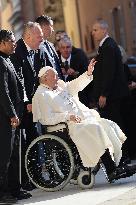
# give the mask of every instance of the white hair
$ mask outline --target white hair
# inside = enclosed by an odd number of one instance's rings
[[[105,20],[101,19],[98,19],[94,22],[97,23],[98,23],[102,29],[108,29],[108,27],[109,27],[107,22]]]

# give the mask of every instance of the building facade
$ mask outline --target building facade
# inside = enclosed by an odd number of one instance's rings
[[[76,47],[82,47],[86,51],[88,55],[93,55],[93,53],[96,49],[96,45],[94,44],[91,33],[92,25],[95,20],[99,18],[105,19],[108,22],[110,35],[117,41],[117,43],[124,47],[127,52],[128,56],[136,55],[136,0],[73,0],[24,0],[0,0],[0,21],[1,27],[6,27],[12,28],[15,33],[17,38],[21,38],[20,37],[22,33],[23,24],[30,20],[30,21],[34,21],[37,16],[44,14],[51,16],[54,20],[55,30],[65,30],[72,39],[73,43]]]
[[[91,34],[92,25],[95,20],[100,18],[104,19],[108,22],[110,35],[117,41],[117,43],[124,47],[128,54],[129,55],[136,55],[136,0],[81,0],[63,0],[62,2],[63,4],[64,14],[66,25],[65,24],[67,31],[74,41],[75,44],[82,47],[88,54],[92,53],[95,49],[95,47]],[[74,12],[69,12],[69,10],[71,2],[74,4],[73,9],[74,7]],[[71,8],[72,10],[72,5]],[[73,15],[71,14],[74,13]],[[72,25],[74,24],[75,26]]]

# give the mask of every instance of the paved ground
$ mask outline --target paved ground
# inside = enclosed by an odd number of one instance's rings
[[[104,202],[99,204],[100,205],[136,205],[136,188],[135,188],[133,189],[132,189],[124,194],[119,195],[119,196],[108,200]]]
[[[136,174],[131,177],[123,179],[121,179],[117,181],[113,184],[108,184],[106,180],[102,171],[99,171],[98,175],[96,177],[96,181],[95,185],[93,189],[87,190],[82,190],[76,185],[70,185],[66,186],[63,190],[56,192],[47,192],[36,189],[31,192],[33,196],[31,199],[21,201],[17,204],[24,205],[22,204],[31,205],[84,205],[136,205]]]

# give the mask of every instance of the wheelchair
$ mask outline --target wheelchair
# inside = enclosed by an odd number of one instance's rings
[[[33,140],[29,146],[26,152],[25,159],[25,163],[26,171],[30,180],[36,187],[46,191],[52,192],[57,191],[62,189],[69,183],[77,184],[83,189],[88,189],[93,187],[95,182],[95,173],[100,169],[96,166],[93,171],[93,168],[84,167],[81,160],[77,149],[75,145],[71,139],[69,135],[68,128],[67,124],[63,123],[59,123],[61,124],[50,126],[42,126],[42,132],[39,133],[45,133]]]

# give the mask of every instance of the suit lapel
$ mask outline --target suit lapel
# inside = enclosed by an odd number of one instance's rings
[[[15,80],[17,78],[18,80],[18,77],[14,67],[9,58],[5,59],[5,58],[2,59],[6,62],[7,66],[8,69],[14,78]]]
[[[28,63],[29,66],[26,67],[31,70],[33,73],[35,78],[36,74],[35,70],[34,65],[32,65],[31,59],[30,59],[28,51],[24,42],[23,39],[18,40],[20,41],[21,53],[22,57],[23,55],[23,60],[24,62],[22,63]]]
[[[100,50],[106,45],[110,38],[111,37],[107,37],[103,43],[101,47],[100,48],[99,46]]]

